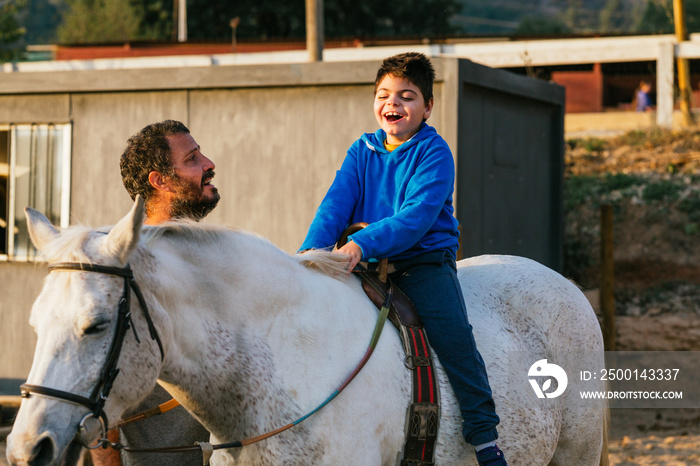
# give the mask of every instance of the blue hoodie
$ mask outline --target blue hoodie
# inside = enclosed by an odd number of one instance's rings
[[[411,258],[423,253],[444,250],[456,257],[459,234],[452,204],[455,170],[452,154],[447,144],[432,126],[422,123],[417,134],[391,152],[384,148],[385,132],[381,129],[373,133],[366,133],[351,146],[341,167],[315,215],[306,238],[299,250],[333,247],[346,227],[357,222],[366,222],[371,225],[349,237],[363,250],[363,260],[388,258],[392,261]]]

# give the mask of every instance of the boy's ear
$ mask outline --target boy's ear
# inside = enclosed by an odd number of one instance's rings
[[[424,115],[423,120],[427,120],[431,114],[433,107],[434,103],[434,99],[432,98],[430,98],[428,104],[426,105]]]
[[[148,178],[149,182],[157,191],[172,192],[172,188],[165,177],[159,172],[155,171],[150,171]]]

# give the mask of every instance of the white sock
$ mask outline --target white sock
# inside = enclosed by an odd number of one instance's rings
[[[491,447],[496,445],[496,440],[494,440],[489,442],[474,446],[475,451],[478,452],[486,448]]]

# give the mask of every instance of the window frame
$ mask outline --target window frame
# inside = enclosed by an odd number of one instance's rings
[[[8,194],[6,238],[7,254],[0,254],[0,262],[33,262],[37,261],[35,254],[14,255],[15,241],[15,235],[14,231],[17,211],[16,201],[17,195],[16,191],[17,159],[17,134],[18,130],[36,127],[59,127],[62,132],[61,159],[60,219],[58,225],[61,229],[68,227],[70,222],[72,148],[72,136],[73,122],[35,122],[31,123],[10,123],[0,124],[0,131],[7,131],[9,144],[8,161],[9,168],[8,172],[7,187]]]

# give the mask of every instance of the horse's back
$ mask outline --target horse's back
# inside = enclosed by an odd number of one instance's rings
[[[541,464],[543,457],[552,457],[552,464],[562,464],[573,455],[578,455],[578,464],[593,464],[593,447],[600,439],[603,412],[585,412],[580,400],[575,400],[573,391],[565,392],[558,400],[540,400],[536,398],[527,378],[528,370],[533,363],[542,359],[567,367],[575,367],[583,353],[590,354],[596,364],[602,363],[603,353],[602,334],[594,312],[583,294],[577,286],[556,272],[532,260],[516,256],[484,255],[463,260],[458,263],[458,275],[462,288],[469,318],[477,345],[486,365],[501,423],[499,441],[509,453],[509,458],[518,458],[517,464]],[[592,457],[590,461],[582,459],[586,454]],[[587,452],[580,451],[586,443]],[[586,419],[585,425],[581,425],[581,419]]]

